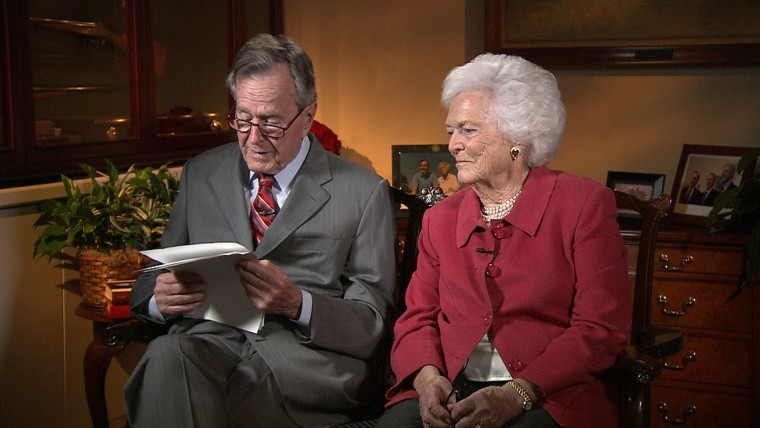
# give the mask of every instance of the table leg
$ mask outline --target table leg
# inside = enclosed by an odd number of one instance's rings
[[[94,428],[109,428],[109,422],[105,396],[105,380],[107,371],[111,360],[113,356],[121,352],[125,346],[125,342],[120,342],[113,346],[107,346],[103,344],[99,333],[95,332],[93,341],[88,345],[84,359],[84,371],[85,389],[87,397],[89,411]]]

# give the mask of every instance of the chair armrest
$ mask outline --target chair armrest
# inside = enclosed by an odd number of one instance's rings
[[[639,383],[645,384],[650,382],[661,373],[662,364],[660,360],[649,355],[642,353],[634,346],[629,346],[618,356],[615,366],[621,373],[620,374],[630,381],[632,379]]]
[[[135,319],[131,319],[126,321],[114,324],[108,327],[102,332],[101,339],[102,343],[107,346],[112,347],[122,343],[127,343],[131,341],[138,341],[143,343],[147,343],[160,335],[165,334],[168,329],[168,325],[156,324],[151,324]]]
[[[681,351],[684,341],[683,333],[679,330],[672,328],[660,326],[652,326],[646,330],[639,332],[635,345],[639,352],[655,358],[660,359],[673,355]]]
[[[651,356],[642,353],[634,346],[629,346],[619,354],[614,366],[608,372],[608,384],[612,386],[612,390],[616,400],[620,414],[621,428],[641,428],[649,426],[650,384],[661,372],[662,364],[660,360]]]

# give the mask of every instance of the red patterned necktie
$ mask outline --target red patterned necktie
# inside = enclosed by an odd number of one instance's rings
[[[264,234],[276,216],[276,204],[273,197],[272,190],[272,186],[274,183],[274,175],[257,174],[259,182],[257,195],[252,204],[251,217],[252,226],[256,236],[256,243],[259,244]]]

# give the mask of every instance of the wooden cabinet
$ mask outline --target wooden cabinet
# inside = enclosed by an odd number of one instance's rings
[[[697,229],[665,229],[659,234],[654,276],[651,320],[653,324],[676,327],[685,333],[684,347],[679,354],[665,359],[663,373],[652,384],[652,428],[679,425],[687,427],[729,427],[736,428],[758,426],[760,402],[758,398],[758,381],[760,377],[757,359],[752,357],[758,353],[758,321],[760,314],[757,284],[752,284],[731,301],[726,300],[734,292],[742,261],[744,238],[738,235],[720,234],[709,234]],[[629,250],[629,260],[635,260],[635,235],[628,236],[624,233]]]
[[[236,138],[225,122],[232,102],[225,84],[225,78],[236,52],[249,37],[260,32],[282,33],[282,0],[198,0],[193,2],[130,0],[84,0],[63,2],[56,0],[0,0],[0,48],[4,54],[0,58],[0,188],[59,180],[61,173],[82,174],[77,163],[87,163],[99,168],[104,167],[106,157],[122,169],[131,164],[156,165],[166,162],[181,162],[202,151]]]

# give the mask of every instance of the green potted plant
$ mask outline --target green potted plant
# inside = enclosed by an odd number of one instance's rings
[[[707,227],[712,232],[730,230],[742,233],[747,233],[747,242],[744,252],[743,264],[736,290],[729,298],[729,300],[735,298],[760,270],[760,176],[757,169],[755,174],[737,187],[733,187],[718,195],[712,209],[707,218]],[[755,166],[760,155],[760,147],[751,150],[741,157],[737,165],[737,172],[741,174],[746,169],[751,166]]]
[[[107,161],[107,172],[101,172],[86,164],[78,165],[89,175],[90,192],[83,192],[71,178],[61,175],[66,197],[44,201],[39,207],[40,215],[34,224],[34,228],[43,228],[33,247],[33,257],[64,258],[63,249],[75,249],[84,304],[96,307],[106,307],[105,288],[108,281],[133,281],[143,261],[140,250],[154,248],[158,245],[178,190],[178,180],[168,169],[168,164],[155,170],[151,167],[137,168],[133,165],[122,176],[111,161]]]

